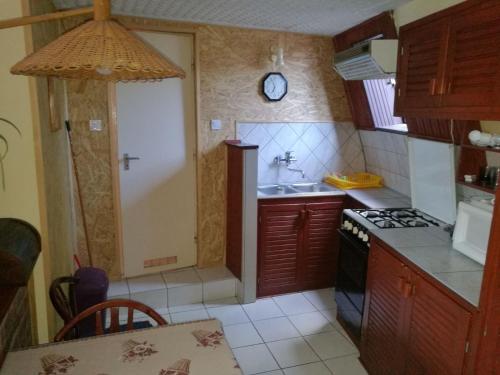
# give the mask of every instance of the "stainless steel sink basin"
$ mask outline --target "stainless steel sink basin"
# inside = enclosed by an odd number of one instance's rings
[[[266,195],[281,195],[292,194],[296,194],[299,192],[287,185],[268,185],[266,186],[259,186],[258,189],[259,192]]]
[[[259,198],[267,198],[290,197],[312,196],[333,195],[344,195],[344,192],[329,185],[324,183],[295,183],[297,184],[281,185],[270,185],[258,186],[258,192]]]
[[[329,192],[333,192],[337,190],[335,188],[323,183],[302,183],[300,184],[292,184],[291,187],[296,190],[303,193],[310,193]]]

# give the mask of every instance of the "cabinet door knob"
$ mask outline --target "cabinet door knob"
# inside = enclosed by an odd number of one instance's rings
[[[405,277],[402,276],[398,278],[398,288],[401,293],[405,292],[404,291],[405,283],[406,285],[407,281]]]
[[[406,282],[404,285],[403,289],[403,293],[402,293],[404,298],[409,298],[411,296],[413,287],[411,283],[410,282]]]
[[[436,90],[437,80],[436,78],[432,78],[429,83],[429,87],[430,95],[434,96],[435,94],[436,96]]]
[[[300,228],[304,225],[306,216],[306,210],[301,210],[299,213],[298,221],[297,223],[297,227]]]

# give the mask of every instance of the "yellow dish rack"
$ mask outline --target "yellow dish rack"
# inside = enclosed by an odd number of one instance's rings
[[[382,177],[369,173],[362,172],[356,173],[346,176],[340,176],[335,174],[326,176],[324,180],[325,182],[343,190],[355,189],[370,188],[382,187],[384,186]]]

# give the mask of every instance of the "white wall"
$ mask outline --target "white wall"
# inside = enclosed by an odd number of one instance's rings
[[[413,0],[406,4],[399,7],[394,10],[394,17],[395,23],[397,28],[426,16],[462,2],[466,0]]]
[[[35,141],[34,122],[36,118],[36,105],[32,101],[29,78],[11,75],[9,71],[12,65],[26,56],[25,31],[22,27],[0,30],[0,48],[3,52],[0,59],[0,117],[5,118],[19,126],[23,137],[19,137],[16,132],[4,125],[0,125],[0,134],[4,135],[9,141],[9,153],[4,161],[5,179],[6,186],[5,191],[0,187],[0,217],[12,217],[21,219],[30,223],[40,231],[41,222],[37,173],[37,162],[35,156]],[[47,307],[44,258],[42,254],[39,258],[33,273],[34,296],[36,307],[38,337],[41,342],[48,340]],[[3,19],[23,16],[22,1],[6,0],[0,0],[0,14]],[[4,146],[0,144],[2,151]]]

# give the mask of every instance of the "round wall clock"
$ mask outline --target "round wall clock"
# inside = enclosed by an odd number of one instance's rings
[[[268,101],[279,101],[287,94],[288,84],[286,79],[282,73],[276,72],[271,72],[266,75],[263,80],[262,88],[264,96],[266,97]]]

